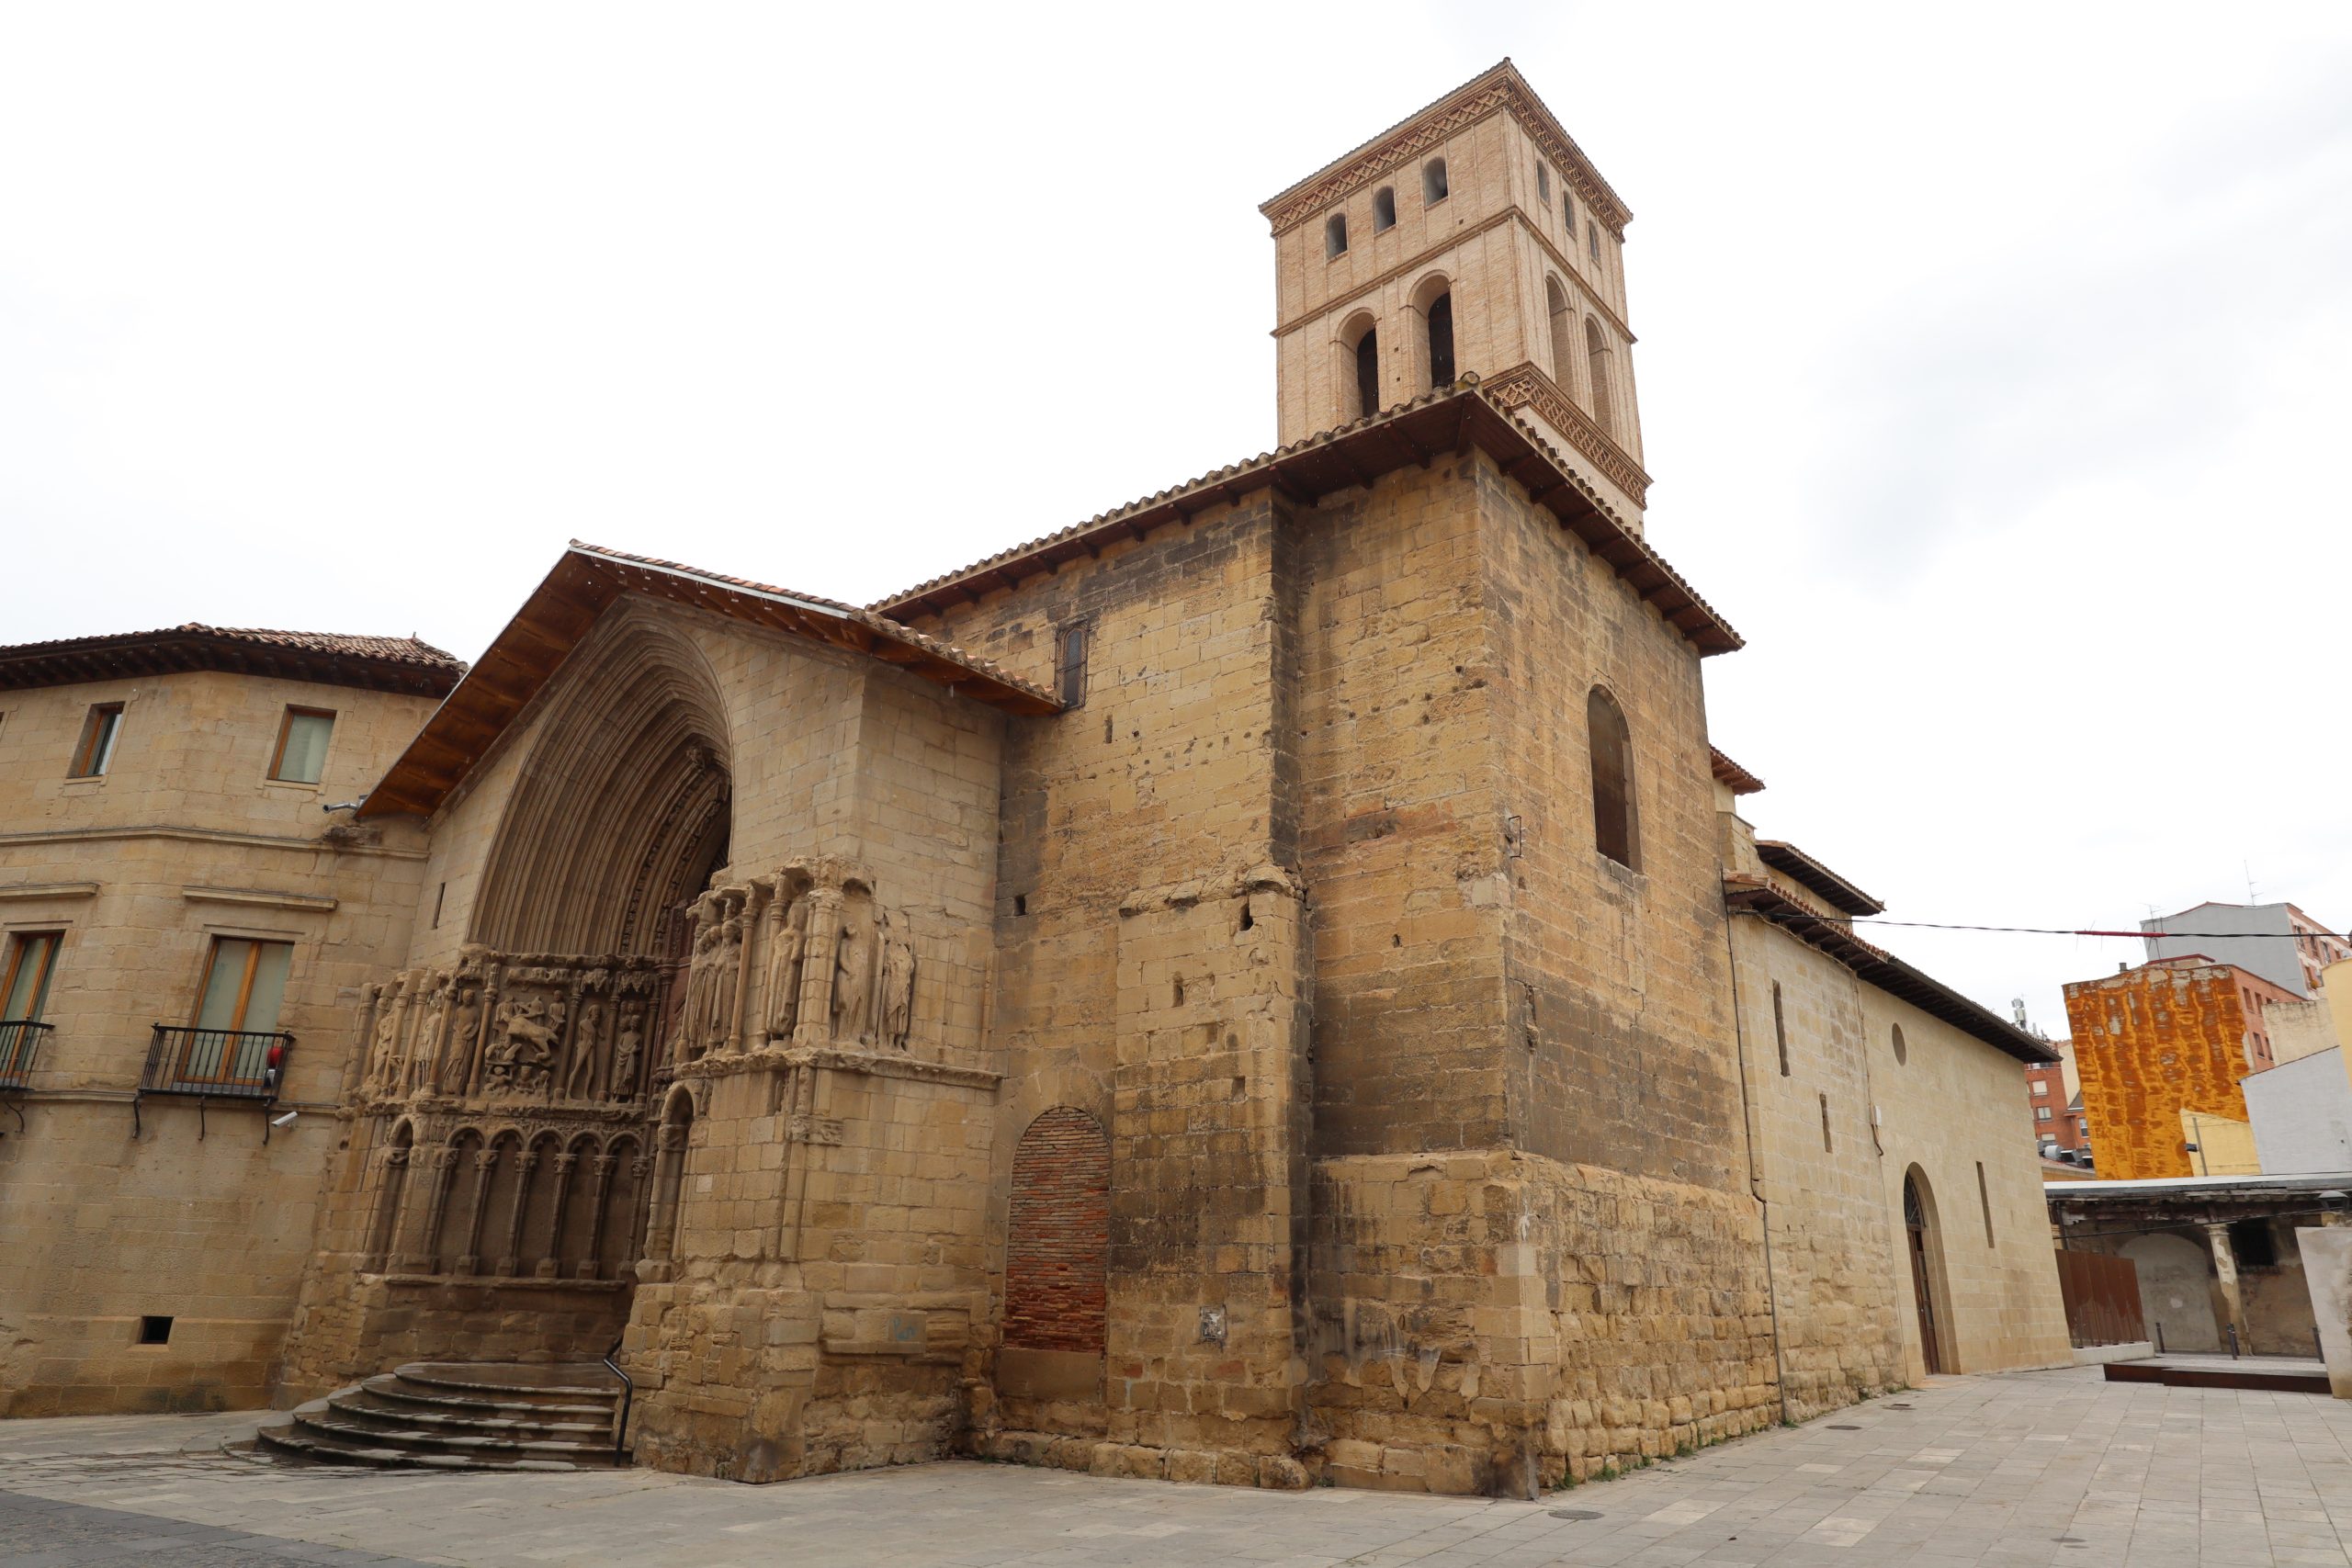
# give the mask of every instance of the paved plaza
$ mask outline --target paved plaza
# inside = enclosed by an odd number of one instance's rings
[[[0,1424],[0,1568],[432,1562],[523,1568],[566,1564],[934,1568],[1250,1563],[1273,1568],[1569,1564],[1985,1566],[2352,1564],[2352,1404],[2318,1396],[2109,1384],[2085,1370],[1935,1380],[1934,1385],[1528,1504],[1325,1489],[1299,1495],[1114,1480],[1000,1465],[944,1463],[754,1487],[634,1471],[560,1475],[415,1474],[270,1466],[221,1450],[252,1428],[251,1416],[92,1417]]]

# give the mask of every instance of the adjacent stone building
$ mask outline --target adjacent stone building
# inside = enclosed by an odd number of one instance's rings
[[[1845,919],[1877,904],[1792,847],[1755,839],[1736,803],[1761,784],[1708,745],[1702,663],[1740,639],[1641,536],[1642,474],[1619,249],[1628,213],[1507,62],[1274,199],[1283,446],[862,608],[577,542],[368,791],[353,828],[417,847],[384,895],[410,915],[343,991],[341,1128],[278,1375],[287,1401],[414,1359],[578,1362],[618,1342],[639,1463],[756,1481],[963,1452],[1171,1480],[1515,1493],[1840,1404],[1930,1371],[2047,1364],[2069,1356],[2020,1082],[2041,1043],[1850,934]]]
[[[464,671],[451,657],[413,640],[190,626],[0,649],[0,1219],[10,1261],[0,1272],[0,1415],[247,1406],[266,1402],[300,1274],[316,1241],[320,1181],[333,1145],[359,987],[407,953],[426,838],[413,822],[351,823],[349,810],[322,811],[365,795]],[[261,1107],[304,1113],[300,1132],[267,1130]]]

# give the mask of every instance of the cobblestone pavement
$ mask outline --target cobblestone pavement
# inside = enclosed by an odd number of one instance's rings
[[[1743,1564],[2002,1568],[2352,1563],[2352,1404],[2317,1396],[2107,1384],[2086,1371],[1935,1380],[1931,1386],[1529,1504],[1325,1489],[1300,1495],[1112,1480],[997,1465],[944,1463],[755,1487],[628,1471],[563,1475],[431,1475],[276,1467],[222,1453],[220,1441],[251,1431],[250,1416],[108,1417],[0,1423],[0,1568],[101,1564],[458,1563],[512,1568],[577,1564],[943,1567],[1247,1564],[1273,1568]]]

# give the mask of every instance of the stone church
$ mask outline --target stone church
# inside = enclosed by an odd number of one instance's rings
[[[1170,1480],[1514,1494],[1821,1412],[1933,1374],[2069,1359],[2022,1074],[2042,1044],[1853,933],[1878,900],[1741,815],[1761,782],[1709,745],[1702,665],[1741,638],[1644,536],[1646,489],[1623,263],[1626,207],[1507,61],[1264,203],[1274,238],[1280,446],[866,606],[574,542],[470,670],[417,642],[187,628],[0,649],[0,918],[8,932],[0,1088],[0,1209],[19,1264],[0,1285],[0,1409],[20,1414],[310,1402],[403,1366],[477,1363],[485,1379],[571,1378],[612,1352],[635,1463],[755,1482],[965,1453]],[[334,1450],[334,1405],[288,1429]]]

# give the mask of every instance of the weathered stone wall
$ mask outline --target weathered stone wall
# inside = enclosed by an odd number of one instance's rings
[[[0,1273],[0,1416],[251,1406],[264,1403],[312,1234],[353,1030],[348,1010],[361,983],[404,945],[423,848],[413,831],[339,830],[319,807],[362,795],[432,708],[432,699],[227,673],[187,673],[0,694],[11,761],[0,778],[0,920],[9,932],[62,932],[44,1019],[57,1026],[41,1045],[19,1130],[11,1117],[0,1145],[0,1233],[9,1236],[10,1266]],[[277,1106],[306,1113],[265,1141],[257,1110],[152,1097],[131,1112],[157,1023],[186,1024],[198,1001],[213,938],[287,940],[294,948],[279,1026],[296,1035]],[[288,705],[334,711],[337,718],[320,785],[267,779]],[[124,723],[108,773],[89,781],[65,778],[91,704],[123,702]],[[167,1344],[137,1344],[142,1316],[173,1318]]]
[[[1872,1068],[1863,1016],[1865,989],[1849,969],[1761,919],[1735,919],[1730,937],[1737,968],[1740,1032],[1747,1066],[1758,1188],[1769,1225],[1781,1358],[1790,1414],[1804,1419],[1910,1382],[1898,1315],[1910,1310],[1910,1275],[1901,1221],[1900,1171],[1890,1209],[1882,1155],[1871,1123]]]
[[[967,1359],[989,1312],[987,1236],[991,1077],[891,1058],[830,1054],[788,1067],[750,1057],[681,1081],[698,1100],[669,1265],[639,1287],[623,1355],[639,1388],[633,1438],[640,1463],[752,1482],[942,1457],[963,1427]]]
[[[1515,1494],[1736,1435],[1779,1418],[1759,1224],[1745,1194],[1722,1194],[1503,1149],[1342,1157],[1317,1162],[1318,1276],[1312,1411],[1329,1475],[1341,1483],[1395,1489]]]
[[[993,1359],[974,1439],[989,1450],[1120,1472],[1301,1483],[1306,1474],[1287,1455],[1301,1380],[1296,1328],[1306,1111],[1300,1002],[1305,934],[1293,866],[1298,826],[1293,660],[1298,570],[1269,491],[950,611],[925,628],[1040,682],[1053,682],[1057,636],[1082,624],[1089,641],[1083,705],[1058,717],[1009,728],[996,927],[1001,958],[993,1029],[1008,1082],[999,1106],[993,1221],[1001,1247],[1012,1150],[1034,1119],[1057,1105],[1087,1111],[1112,1134],[1113,1163],[1107,1357],[1100,1373],[1073,1358],[1046,1365],[1026,1351]]]

